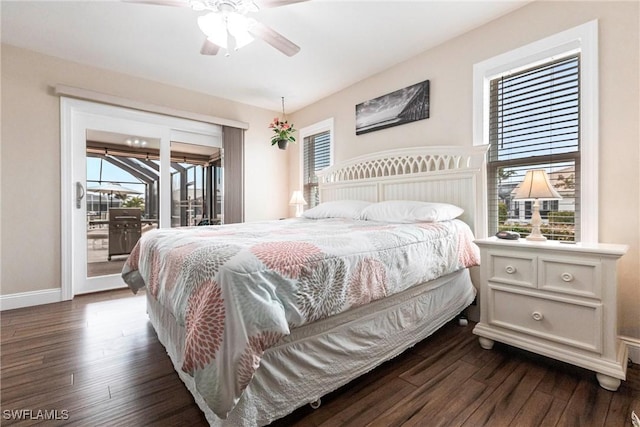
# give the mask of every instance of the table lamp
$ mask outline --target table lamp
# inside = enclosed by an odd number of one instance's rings
[[[542,222],[539,210],[539,200],[547,200],[562,199],[560,195],[551,184],[545,171],[541,169],[527,171],[524,179],[515,193],[514,199],[519,200],[534,200],[531,223],[532,225],[532,232],[525,238],[530,241],[547,241],[546,237],[541,234],[540,229]]]
[[[302,215],[303,211],[303,206],[308,204],[307,203],[303,196],[301,191],[297,190],[295,191],[294,191],[291,198],[289,202],[289,205],[294,206],[296,206],[296,217],[300,217]]]

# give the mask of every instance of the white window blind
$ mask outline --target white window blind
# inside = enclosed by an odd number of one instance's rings
[[[562,196],[561,200],[541,201],[542,233],[550,239],[561,240],[579,240],[580,210],[579,178],[580,174],[580,56],[577,54],[493,79],[490,84],[489,138],[490,142],[488,169],[490,234],[503,230],[519,231],[523,237],[529,234],[532,209],[532,202],[513,200],[514,192],[523,179],[528,169],[541,168],[547,172],[551,183]]]
[[[311,208],[315,206],[319,203],[318,180],[315,172],[330,166],[331,158],[330,154],[331,150],[330,143],[331,145],[330,131],[325,131],[305,137],[303,141],[303,187],[304,197],[308,204],[307,208]]]

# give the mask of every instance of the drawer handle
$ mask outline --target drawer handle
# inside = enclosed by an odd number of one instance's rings
[[[539,321],[543,320],[544,317],[542,313],[536,311],[532,313],[532,317],[535,321]]]
[[[505,267],[505,272],[509,274],[514,274],[517,270],[517,268],[513,266],[509,265]]]
[[[568,273],[566,272],[561,274],[561,279],[565,282],[569,282],[573,281],[574,277],[571,273]]]

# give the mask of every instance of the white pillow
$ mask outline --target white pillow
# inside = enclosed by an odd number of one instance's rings
[[[303,212],[302,216],[311,219],[334,218],[341,218],[360,219],[361,214],[364,209],[372,203],[370,202],[355,200],[343,200],[337,201],[325,202]]]
[[[401,223],[424,222],[436,222],[454,219],[460,216],[464,211],[462,208],[451,204],[441,203],[400,200],[393,200],[372,204],[364,209],[360,219],[367,220]]]

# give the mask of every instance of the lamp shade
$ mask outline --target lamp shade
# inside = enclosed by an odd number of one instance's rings
[[[249,28],[249,22],[247,17],[236,13],[228,14],[227,21],[227,27],[230,34],[234,37],[235,41],[235,49],[239,49],[245,46],[253,41],[254,39],[250,34],[248,30]]]
[[[227,26],[225,20],[221,14],[211,12],[206,15],[198,17],[198,26],[211,42],[222,48],[227,49]]]
[[[298,190],[294,191],[291,198],[289,202],[290,205],[295,206],[296,206],[296,217],[301,217],[303,212],[303,206],[308,204],[307,203],[303,196],[302,191]]]
[[[561,195],[557,192],[550,182],[548,176],[544,170],[539,169],[537,170],[528,170],[523,181],[515,192],[514,199],[562,199]]]
[[[255,22],[250,20],[244,15],[237,13],[227,13],[211,12],[198,18],[198,26],[206,35],[209,41],[218,46],[225,49],[235,48],[236,50],[250,43],[254,40],[253,36],[249,33],[249,28]],[[230,40],[229,33],[233,36]]]
[[[298,191],[294,191],[290,200],[289,203],[291,206],[306,205],[307,205],[307,203],[303,196],[301,191],[297,190]]]

